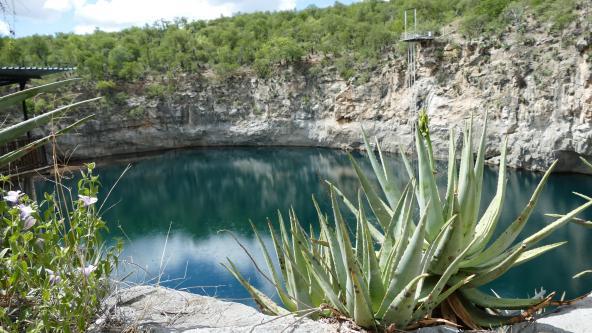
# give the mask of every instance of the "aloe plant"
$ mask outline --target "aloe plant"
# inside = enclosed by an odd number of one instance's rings
[[[492,237],[500,218],[506,191],[506,141],[502,146],[496,194],[483,214],[479,216],[483,183],[486,129],[485,121],[475,157],[473,149],[472,117],[464,130],[460,164],[456,159],[455,135],[451,130],[446,191],[441,197],[433,171],[435,163],[431,148],[427,117],[425,113],[416,127],[415,139],[418,162],[416,171],[401,151],[409,181],[403,189],[396,184],[393,171],[385,161],[377,141],[379,157],[375,156],[365,134],[364,141],[373,170],[380,186],[378,191],[355,160],[349,156],[361,186],[356,202],[349,199],[333,185],[329,185],[332,208],[332,219],[323,213],[313,197],[320,224],[318,235],[313,231],[307,232],[300,224],[293,210],[289,215],[289,230],[279,213],[279,235],[270,222],[269,227],[280,270],[275,269],[270,253],[257,230],[253,228],[258,239],[270,273],[267,278],[275,287],[283,307],[248,283],[230,260],[225,266],[249,292],[264,312],[277,315],[316,309],[320,315],[337,315],[349,317],[362,327],[386,327],[402,329],[435,322],[433,318],[441,318],[475,329],[507,324],[524,320],[537,310],[550,304],[553,294],[535,298],[515,299],[502,298],[482,292],[478,288],[494,280],[509,270],[563,244],[557,243],[534,247],[538,243],[592,204],[590,200],[519,242],[515,242],[525,225],[556,162],[547,170],[527,205],[513,223],[494,241]],[[340,209],[342,202],[356,217],[356,230],[351,235]],[[524,309],[516,315],[508,315],[508,310]],[[417,219],[413,216],[418,207],[421,216]]]
[[[100,99],[99,97],[70,104],[21,122],[5,128],[0,129],[0,145],[4,144],[23,135],[37,127],[44,125],[61,116],[71,108]],[[0,111],[13,107],[26,99],[41,93],[53,91],[78,79],[67,79],[27,89],[0,97]],[[92,115],[81,119],[52,134],[32,142],[14,151],[12,151],[0,157],[0,168],[25,155],[39,146],[45,144],[54,136],[62,134],[68,131],[93,117]]]

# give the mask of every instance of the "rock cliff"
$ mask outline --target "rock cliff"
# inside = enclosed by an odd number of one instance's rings
[[[406,60],[404,56],[386,55],[367,79],[342,80],[332,66],[324,66],[320,72],[310,73],[308,65],[285,68],[269,79],[261,79],[247,73],[224,80],[217,80],[202,74],[180,74],[168,82],[177,85],[174,93],[161,97],[148,97],[141,87],[130,93],[125,105],[117,107],[104,106],[92,110],[98,117],[81,128],[78,135],[64,136],[60,141],[63,152],[75,158],[94,158],[103,156],[191,146],[252,145],[318,146],[342,148],[356,148],[360,146],[362,126],[380,141],[383,148],[395,152],[400,145],[408,152],[412,151],[412,123],[415,117],[409,105],[410,90],[406,88]],[[475,40],[466,40],[456,33],[454,26],[445,27],[436,41],[418,46],[417,92],[419,106],[425,108],[430,117],[435,153],[440,157],[446,156],[448,143],[448,129],[454,126],[459,141],[462,124],[473,112],[478,133],[486,113],[489,121],[487,159],[495,164],[503,137],[508,136],[508,161],[510,166],[542,171],[555,159],[561,159],[558,171],[585,171],[577,155],[592,156],[592,15],[589,8],[581,8],[581,15],[563,32],[552,32],[550,25],[527,16],[520,26],[514,25],[498,36]],[[148,78],[140,87],[151,84]]]

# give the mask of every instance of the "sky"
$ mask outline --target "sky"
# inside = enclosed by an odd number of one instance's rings
[[[185,17],[189,19],[211,19],[223,16],[230,16],[238,12],[269,11],[303,9],[311,5],[319,7],[325,7],[333,4],[335,0],[159,0],[0,0],[8,6],[8,11],[0,15],[0,35],[9,35],[12,29],[17,37],[27,36],[37,34],[53,34],[57,32],[72,32],[80,34],[90,33],[97,28],[104,31],[116,31],[132,26],[142,26],[162,19],[169,20],[180,17]],[[359,0],[340,0],[345,5]]]

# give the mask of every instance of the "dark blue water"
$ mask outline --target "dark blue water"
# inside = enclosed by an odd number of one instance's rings
[[[119,276],[135,282],[158,282],[167,286],[192,292],[250,303],[246,292],[220,264],[230,257],[253,284],[272,295],[272,288],[261,279],[246,255],[225,230],[232,230],[264,268],[264,263],[248,223],[252,221],[262,230],[266,230],[266,219],[276,220],[278,209],[285,214],[293,206],[304,226],[317,225],[311,194],[315,196],[325,211],[329,209],[325,178],[331,181],[353,198],[358,184],[345,152],[323,149],[229,148],[169,152],[132,161],[132,167],[121,179],[105,203],[103,213],[111,231],[108,239],[123,238],[125,244]],[[570,278],[578,272],[592,267],[592,230],[576,225],[568,225],[540,244],[569,240],[567,245],[510,271],[490,286],[502,295],[520,297],[533,294],[535,289],[554,290],[572,297],[592,289],[592,276],[575,279]],[[543,213],[563,213],[583,203],[571,191],[592,195],[592,176],[573,174],[554,174],[550,179],[531,218],[522,234],[521,239],[551,222]],[[508,174],[508,191],[499,232],[518,216],[543,174],[510,170]],[[107,194],[128,163],[121,161],[97,168],[103,185],[99,199],[103,203]],[[493,197],[497,179],[497,170],[485,169],[484,200],[485,205]],[[390,156],[391,163],[404,175],[404,170],[396,156]],[[365,155],[355,153],[355,157],[369,170]],[[51,191],[51,185],[38,185],[39,191]],[[581,217],[592,218],[592,210]],[[438,176],[446,176],[443,167]]]

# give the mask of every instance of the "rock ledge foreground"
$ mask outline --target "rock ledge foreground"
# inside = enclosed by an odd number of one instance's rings
[[[89,332],[93,333],[104,332],[233,332],[294,332],[298,333],[313,332],[358,332],[346,323],[317,322],[309,319],[291,316],[275,317],[262,314],[255,309],[245,305],[156,286],[138,286],[121,290],[106,300],[106,311]],[[572,305],[563,307],[533,322],[524,323],[503,329],[503,332],[516,332],[533,333],[538,332],[561,333],[567,332],[580,333],[592,332],[592,296]],[[432,333],[458,332],[454,329],[441,326],[421,329],[417,332]]]

